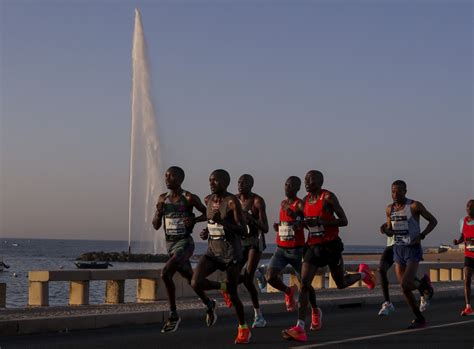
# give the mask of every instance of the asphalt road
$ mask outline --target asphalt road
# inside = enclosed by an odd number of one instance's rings
[[[252,330],[252,338],[248,348],[316,348],[320,347],[331,348],[391,348],[403,349],[414,348],[447,348],[451,349],[464,348],[474,349],[474,317],[461,317],[459,313],[464,304],[462,299],[435,301],[426,314],[429,326],[420,330],[404,330],[413,317],[404,303],[396,304],[396,312],[384,319],[377,316],[378,306],[365,305],[360,307],[340,309],[323,307],[323,328],[316,332],[310,332],[308,342],[304,343],[282,340],[281,330],[295,324],[297,314],[284,312],[267,316],[268,324],[266,328]],[[235,317],[220,317],[213,328],[207,328],[203,321],[182,321],[179,331],[166,335],[160,333],[161,324],[129,328],[116,328],[58,333],[4,337],[0,339],[0,348],[71,348],[169,348],[173,349],[184,348],[188,349],[201,348],[226,348],[233,347],[237,329]]]

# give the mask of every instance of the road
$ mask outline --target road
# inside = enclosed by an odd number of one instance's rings
[[[373,305],[342,309],[336,308],[324,308],[323,327],[320,331],[309,333],[308,343],[302,343],[283,340],[280,333],[282,329],[292,326],[296,319],[296,314],[284,312],[267,316],[268,326],[265,328],[252,330],[251,344],[245,346],[251,348],[364,348],[395,348],[399,349],[444,348],[454,349],[461,348],[474,349],[474,317],[463,317],[459,315],[463,304],[462,299],[448,299],[435,302],[425,315],[430,325],[422,330],[404,330],[413,318],[404,303],[396,303],[396,312],[384,319],[377,316],[378,307]],[[237,331],[236,321],[234,317],[220,317],[213,328],[207,328],[203,321],[182,321],[179,331],[166,335],[160,333],[161,324],[128,328],[117,328],[34,335],[12,336],[0,338],[0,349],[11,348],[137,348],[141,349],[152,348],[192,349],[197,348],[228,348],[234,346],[233,342]]]

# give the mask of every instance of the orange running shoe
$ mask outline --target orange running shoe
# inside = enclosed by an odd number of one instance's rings
[[[295,326],[291,328],[286,330],[282,330],[282,335],[284,339],[289,340],[293,340],[301,342],[306,342],[307,340],[307,336],[305,330],[299,326]]]
[[[365,277],[362,280],[366,285],[368,289],[373,289],[375,286],[375,278],[372,273],[368,265],[364,263],[363,263],[359,265],[358,272],[362,272],[365,273]]]
[[[323,315],[322,311],[318,306],[316,309],[312,309],[312,320],[310,328],[310,330],[318,330],[322,328],[322,319]]]
[[[461,316],[474,316],[474,312],[471,307],[467,307],[466,305],[466,308],[461,312]]]
[[[290,287],[290,293],[288,294],[285,293],[285,300],[287,311],[291,312],[294,311],[295,311],[296,307],[295,295],[297,287],[295,286],[297,285],[294,285]]]
[[[251,333],[248,327],[247,328],[243,328],[239,327],[238,330],[238,334],[235,340],[235,344],[245,344],[249,343],[251,337]]]
[[[232,307],[232,301],[228,292],[226,291],[221,291],[222,294],[227,307],[230,308]]]

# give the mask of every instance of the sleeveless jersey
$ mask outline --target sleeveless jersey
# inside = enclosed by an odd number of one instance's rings
[[[229,194],[224,197],[220,203],[217,203],[215,194],[212,194],[209,198],[207,204],[207,212],[208,220],[207,227],[209,232],[208,241],[208,250],[207,254],[224,262],[228,262],[237,258],[241,258],[242,251],[241,248],[241,241],[240,237],[232,232],[227,230],[224,226],[213,221],[210,216],[212,208],[218,208],[222,219],[232,224],[236,224],[232,214],[229,214],[230,209],[228,205],[229,198],[234,195]]]
[[[466,216],[463,221],[462,230],[462,234],[464,239],[465,249],[465,256],[470,258],[474,258],[474,220],[469,220],[469,216]]]
[[[189,237],[192,233],[192,229],[186,228],[184,222],[185,218],[193,216],[192,207],[188,201],[185,196],[186,192],[183,191],[180,196],[178,201],[174,203],[171,200],[169,194],[167,194],[164,203],[164,227],[166,239],[168,241],[174,241]]]
[[[305,219],[311,219],[319,216],[322,220],[328,221],[335,220],[334,213],[330,213],[324,210],[323,207],[324,198],[328,192],[327,190],[322,190],[316,202],[310,203],[309,195],[306,196],[304,206],[304,215]],[[307,241],[308,245],[312,245],[325,243],[334,240],[338,237],[339,232],[339,228],[336,226],[328,226],[318,225],[320,226],[309,227],[308,239]]]
[[[285,211],[281,205],[280,210],[280,223],[278,229],[276,240],[277,246],[284,248],[292,248],[301,247],[305,244],[305,239],[303,226],[300,225],[299,228],[294,228],[295,223],[299,222],[287,214],[286,209]],[[295,200],[289,207],[290,211],[296,212],[299,204],[303,201],[297,197]]]
[[[413,201],[407,198],[404,206],[401,210],[395,211],[395,204],[392,204],[390,216],[391,224],[391,228],[394,233],[394,237],[395,245],[410,245],[412,241],[418,237],[420,233],[420,224],[415,219],[412,215],[410,207]]]

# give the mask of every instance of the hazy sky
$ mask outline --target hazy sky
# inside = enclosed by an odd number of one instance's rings
[[[1,72],[0,213],[2,237],[127,239],[128,229],[128,197],[132,31],[135,6],[140,6],[151,59],[154,94],[166,163],[184,167],[187,177],[183,186],[203,197],[208,191],[208,174],[215,168],[227,168],[232,175],[231,191],[235,191],[238,175],[249,172],[255,179],[255,191],[266,199],[270,221],[276,220],[285,180],[290,174],[303,177],[307,170],[319,169],[326,175],[326,187],[336,193],[349,218],[349,227],[342,229],[342,239],[349,244],[384,244],[377,227],[384,221],[384,208],[390,201],[390,183],[399,178],[408,182],[408,196],[421,201],[439,219],[439,225],[425,243],[431,245],[451,241],[458,233],[458,219],[465,214],[465,202],[474,195],[473,130],[473,6],[471,1],[113,1],[41,1],[1,0],[0,4]]]

